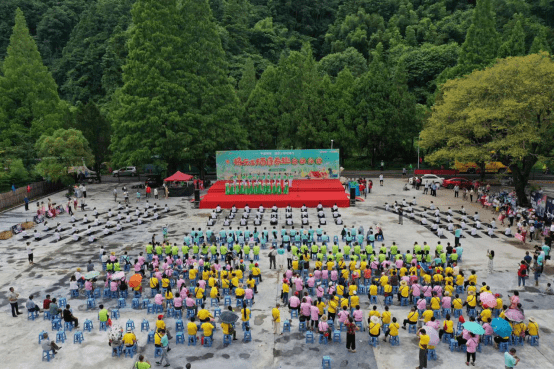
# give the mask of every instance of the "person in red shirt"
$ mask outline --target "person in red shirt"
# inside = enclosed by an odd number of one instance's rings
[[[518,271],[518,286],[521,286],[522,283],[524,287],[525,285],[525,278],[529,276],[527,274],[528,270],[528,266],[523,259],[520,263],[520,265]]]
[[[50,295],[46,295],[46,299],[43,302],[43,308],[44,310],[48,310],[51,302],[52,302],[50,298]]]
[[[146,188],[146,198],[150,198],[151,192],[151,187],[147,185]]]

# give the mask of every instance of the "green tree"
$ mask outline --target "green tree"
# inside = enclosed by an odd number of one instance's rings
[[[337,77],[340,72],[346,68],[348,68],[350,72],[354,77],[358,77],[367,71],[367,61],[362,54],[352,47],[350,47],[342,52],[335,53],[326,55],[325,57],[321,59],[318,65],[319,72],[325,73],[332,77]]]
[[[102,163],[106,161],[109,155],[109,150],[111,131],[111,126],[109,122],[101,112],[98,107],[93,101],[89,101],[86,105],[81,104],[79,105],[75,114],[75,128],[80,131],[88,142],[94,158],[94,166],[93,168],[97,174],[98,181],[101,181],[100,172]]]
[[[243,104],[247,101],[250,95],[254,89],[257,81],[256,76],[256,72],[253,60],[249,58],[246,64],[245,64],[242,76],[240,81],[238,85],[238,90],[237,94],[239,98]]]
[[[540,51],[544,51],[550,53],[551,53],[551,49],[548,44],[546,28],[545,27],[541,27],[539,32],[537,36],[536,35],[531,46],[529,52],[531,54],[539,53]]]
[[[554,133],[552,123],[554,108],[554,60],[546,53],[497,60],[496,64],[481,71],[475,71],[464,78],[447,81],[443,86],[421,137],[422,146],[436,151],[426,158],[431,161],[436,162],[442,159],[485,162],[491,160],[497,160],[508,166],[512,173],[518,200],[524,206],[529,204],[525,189],[528,183],[530,171],[541,156],[551,155],[553,148],[551,137]]]
[[[2,74],[0,78],[0,126],[5,146],[24,146],[35,141],[41,134],[53,132],[56,128],[60,127],[64,106],[60,104],[56,83],[47,68],[43,64],[35,42],[29,33],[22,10],[16,9],[16,19],[6,57],[2,65]],[[32,152],[27,154],[33,156]]]
[[[45,178],[51,181],[61,181],[65,184],[69,184],[73,182],[73,178],[68,173],[68,167],[81,165],[84,163],[91,164],[95,161],[87,140],[80,131],[73,129],[60,129],[55,131],[50,135],[42,135],[37,141],[35,147],[41,162],[36,167],[36,171]]]
[[[525,37],[525,33],[522,26],[521,22],[522,21],[518,19],[515,26],[506,42],[503,43],[499,49],[498,54],[499,58],[504,58],[510,56],[522,56],[526,54]]]

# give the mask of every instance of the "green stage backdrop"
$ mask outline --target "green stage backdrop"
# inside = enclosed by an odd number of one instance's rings
[[[288,176],[292,175],[295,179],[307,178],[318,179],[337,179],[339,174],[339,150],[332,150],[326,149],[322,150],[315,149],[311,150],[270,150],[258,151],[254,150],[238,151],[219,151],[216,153],[217,173],[218,180],[232,180],[236,175],[238,179],[251,175],[263,178],[264,174],[271,177],[274,175]]]

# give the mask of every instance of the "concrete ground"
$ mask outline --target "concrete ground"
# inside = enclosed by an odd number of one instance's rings
[[[90,258],[101,271],[98,255],[100,244],[119,255],[126,250],[132,258],[142,250],[154,232],[160,236],[163,225],[169,226],[170,241],[181,243],[184,232],[193,227],[206,228],[207,211],[193,209],[190,199],[170,198],[149,203],[168,204],[171,210],[165,218],[138,226],[134,220],[126,229],[91,244],[86,241],[71,243],[71,237],[55,243],[51,236],[33,244],[35,265],[28,265],[24,242],[17,236],[0,243],[3,252],[0,256],[1,308],[0,323],[5,339],[1,368],[131,368],[136,359],[112,357],[106,333],[98,330],[97,311],[87,311],[85,298],[69,299],[69,278],[78,266],[84,269]],[[272,334],[271,309],[279,298],[280,286],[277,271],[268,269],[269,260],[265,249],[260,260],[264,281],[260,285],[253,309],[252,343],[242,343],[242,330],[238,328],[238,340],[223,348],[221,330],[216,331],[213,348],[191,347],[171,342],[170,362],[172,368],[184,368],[187,362],[194,368],[320,368],[322,356],[331,356],[333,368],[414,368],[417,364],[417,338],[401,329],[399,348],[382,342],[377,348],[368,346],[368,332],[357,333],[357,354],[348,353],[345,347],[346,335],[342,333],[342,344],[305,344],[304,335],[298,331],[298,319],[293,319],[291,332],[278,337]],[[367,227],[379,223],[383,226],[386,246],[395,241],[403,252],[417,241],[436,245],[438,238],[427,229],[405,218],[403,227],[397,224],[397,216],[378,207],[415,196],[419,206],[428,205],[431,200],[442,209],[460,209],[462,202],[470,215],[479,210],[483,221],[487,219],[479,205],[453,198],[453,190],[440,190],[436,198],[412,190],[402,191],[405,179],[385,179],[385,186],[380,187],[375,179],[373,191],[364,202],[357,202],[355,207],[340,210],[346,226]],[[84,333],[85,342],[74,345],[70,335],[53,362],[41,362],[41,348],[38,343],[38,335],[43,329],[54,336],[49,321],[43,321],[42,316],[35,321],[27,321],[26,314],[12,319],[7,297],[10,285],[20,294],[19,304],[23,312],[27,296],[34,294],[36,303],[41,303],[46,294],[67,299],[81,323],[88,318],[94,322],[94,331]],[[463,269],[477,269],[478,284],[485,280],[494,292],[502,293],[505,298],[517,287],[516,268],[525,251],[532,249],[532,244],[523,245],[515,240],[501,237],[494,239],[484,237],[464,239]],[[541,343],[539,347],[524,346],[516,348],[521,361],[517,368],[554,368],[553,330],[554,326],[553,296],[540,295],[547,282],[552,282],[552,267],[548,266],[538,288],[529,286],[519,292],[527,316],[534,316],[540,326]],[[147,334],[138,329],[144,317],[154,326],[155,316],[146,314],[146,310],[132,310],[127,298],[128,307],[121,310],[121,318],[115,321],[122,326],[129,319],[134,320],[141,353],[154,365],[154,345],[146,344]],[[116,184],[87,185],[89,217],[93,206],[103,213],[116,206],[110,193]],[[465,353],[450,352],[445,343],[437,346],[438,360],[429,362],[429,368],[465,368]],[[476,366],[482,368],[504,368],[503,354],[487,345],[477,356]],[[0,214],[0,230],[4,230],[16,223],[31,219],[35,207],[31,205],[31,211],[25,212],[22,207]],[[487,249],[494,249],[496,253],[494,273],[489,276],[485,256]],[[397,306],[396,301],[391,310],[400,322],[407,316],[408,308]],[[331,223],[325,229],[329,235],[339,235],[342,228]],[[116,301],[100,298],[96,303],[104,303],[109,309],[116,307]],[[65,203],[64,192],[50,196],[53,202]],[[367,296],[361,296],[362,308],[367,314],[369,306]],[[69,215],[63,214],[57,221],[69,225]],[[310,210],[310,219],[315,229],[317,217]],[[287,309],[281,309],[282,318],[290,317]],[[449,242],[454,243],[453,234],[445,233]],[[222,224],[219,220],[213,229],[219,232]],[[295,221],[299,222],[299,210],[294,210]],[[174,319],[167,319],[168,326],[174,328]],[[383,300],[380,296],[379,311],[383,310]],[[75,213],[80,220],[84,213],[79,211]],[[268,220],[261,227],[269,227]]]

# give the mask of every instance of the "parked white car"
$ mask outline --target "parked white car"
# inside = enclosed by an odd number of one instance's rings
[[[130,167],[125,167],[118,170],[114,170],[112,174],[113,174],[113,178],[114,177],[121,176],[119,177],[126,176],[136,176],[137,172],[136,167],[132,166],[128,166]]]
[[[445,179],[436,175],[432,174],[426,174],[422,176],[421,177],[421,184],[425,184],[425,182],[440,184],[442,187],[443,182]],[[410,179],[409,177],[409,184],[413,184],[414,180],[415,182],[415,177],[411,177]]]

